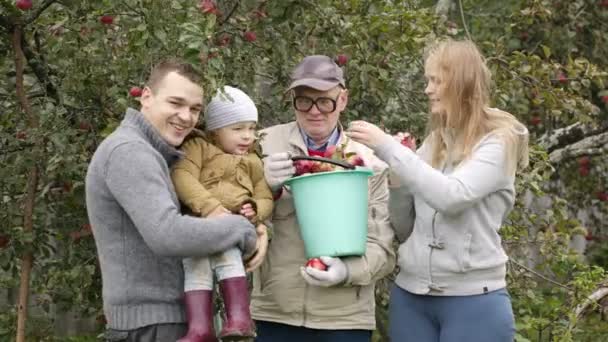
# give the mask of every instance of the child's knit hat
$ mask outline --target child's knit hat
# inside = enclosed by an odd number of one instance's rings
[[[223,94],[219,89],[208,105],[204,116],[205,124],[205,129],[209,131],[221,128],[235,123],[249,121],[258,121],[258,112],[254,103],[250,97],[242,91],[233,87],[225,86]]]

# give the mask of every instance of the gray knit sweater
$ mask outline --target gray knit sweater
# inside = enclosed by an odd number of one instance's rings
[[[108,328],[128,330],[152,324],[184,322],[185,317],[182,300],[183,292],[183,273],[181,259],[185,257],[200,257],[223,251],[236,245],[246,254],[250,254],[255,246],[256,235],[254,227],[243,216],[231,215],[207,219],[185,216],[180,213],[180,206],[170,178],[169,168],[181,155],[175,148],[167,144],[140,112],[129,108],[120,126],[100,144],[91,161],[86,178],[86,203],[99,257],[102,274],[104,311],[108,322]]]

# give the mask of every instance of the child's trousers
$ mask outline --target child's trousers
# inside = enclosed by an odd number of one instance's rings
[[[225,251],[226,252],[215,254],[206,258],[187,258],[183,260],[184,271],[185,275],[185,292],[197,290],[209,290],[213,289],[213,275],[216,274],[218,281],[223,279],[246,276],[240,250],[236,247]]]

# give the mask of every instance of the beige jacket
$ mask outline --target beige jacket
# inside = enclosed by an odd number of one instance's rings
[[[216,146],[206,140],[205,136],[195,135],[182,145],[181,149],[186,155],[173,166],[171,175],[179,200],[195,215],[204,217],[221,205],[233,213],[238,213],[243,203],[253,203],[257,213],[257,222],[261,222],[269,218],[272,211],[273,202],[271,192],[263,176],[263,166],[261,161],[255,153],[250,153],[244,156],[226,153]]]
[[[374,171],[374,175],[369,179],[369,201],[368,236],[366,254],[361,257],[347,257],[342,259],[348,267],[349,275],[345,285],[327,288],[308,285],[300,275],[300,269],[307,261],[295,214],[293,199],[286,190],[275,203],[273,214],[274,233],[265,262],[254,274],[251,310],[254,319],[317,329],[375,329],[375,307],[374,286],[376,281],[390,273],[395,266],[395,254],[391,246],[394,235],[389,222],[388,207],[387,166],[375,157],[370,149],[349,139],[346,146],[346,152],[357,152]],[[288,151],[295,155],[307,155],[307,149],[296,122],[271,127],[263,131],[266,135],[261,144],[265,155]],[[340,141],[348,138],[341,134]]]

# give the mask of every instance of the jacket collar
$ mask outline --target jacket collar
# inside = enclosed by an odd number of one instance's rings
[[[155,149],[160,153],[169,165],[171,164],[183,156],[183,153],[178,150],[173,146],[167,143],[152,125],[144,116],[141,112],[132,108],[128,108],[125,117],[122,122],[121,125],[133,128],[138,131],[143,138]]]
[[[296,121],[293,121],[289,129],[288,136],[288,140],[290,145],[300,150],[304,154],[308,154],[308,149],[307,145],[305,141],[304,133],[299,126]],[[336,140],[336,145],[337,145],[343,142],[348,142],[348,138],[343,134],[343,127],[339,121],[337,126],[338,136]],[[330,137],[330,142],[334,138]]]

